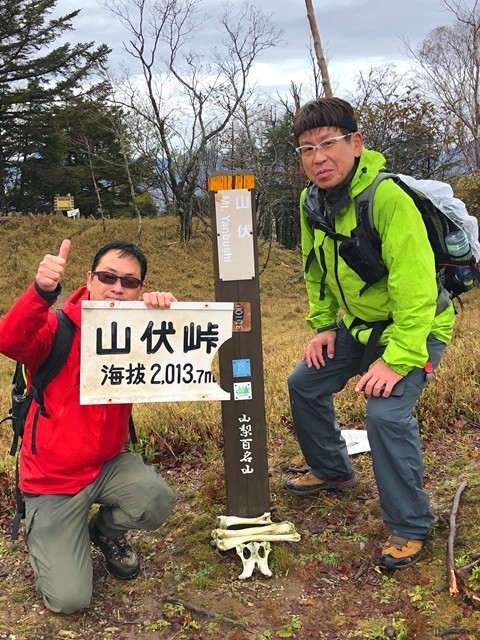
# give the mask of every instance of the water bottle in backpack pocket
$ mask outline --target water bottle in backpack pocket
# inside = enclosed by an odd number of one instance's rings
[[[448,253],[452,262],[451,266],[454,270],[453,276],[457,282],[467,290],[471,289],[474,285],[473,273],[471,266],[473,257],[468,237],[463,229],[459,229],[446,234],[445,241]]]

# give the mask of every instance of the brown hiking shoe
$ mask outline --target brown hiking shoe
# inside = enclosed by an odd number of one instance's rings
[[[387,540],[382,550],[382,555],[379,562],[379,566],[385,569],[392,570],[403,569],[417,562],[421,557],[424,550],[425,540],[408,539],[398,536],[392,535]]]
[[[91,542],[101,551],[105,558],[108,571],[117,578],[125,580],[131,579],[137,576],[140,570],[140,563],[136,552],[131,548],[126,539],[125,534],[116,538],[108,538],[101,533],[96,522],[96,516],[94,516],[89,524],[89,533]]]
[[[293,494],[299,496],[312,496],[317,495],[322,491],[337,491],[355,486],[359,481],[359,477],[355,474],[349,478],[338,480],[327,481],[321,479],[309,472],[297,478],[285,481],[284,487]]]

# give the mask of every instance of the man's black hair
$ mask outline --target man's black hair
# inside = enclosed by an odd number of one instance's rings
[[[130,257],[134,259],[139,263],[141,271],[141,280],[144,281],[147,271],[147,260],[141,249],[136,245],[132,243],[124,241],[112,241],[99,249],[93,260],[91,271],[95,271],[100,261],[104,255],[111,251],[115,251],[122,257]]]
[[[307,103],[300,108],[296,113],[294,118],[292,127],[296,142],[298,145],[298,139],[300,135],[307,131],[324,127],[333,127],[341,130],[343,133],[356,132],[358,127],[353,108],[347,101],[332,96],[331,98],[318,98]]]

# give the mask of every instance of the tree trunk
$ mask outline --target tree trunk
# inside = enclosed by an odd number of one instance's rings
[[[139,209],[136,202],[136,198],[135,189],[130,170],[130,165],[125,145],[125,141],[121,129],[121,124],[117,130],[119,138],[121,152],[124,162],[126,175],[130,190],[130,194],[132,203],[132,206],[137,217],[138,225],[137,229],[137,233],[138,243],[141,239],[142,229],[142,217]]]
[[[98,210],[101,216],[103,224],[103,231],[106,231],[105,217],[101,199],[100,191],[98,185],[95,174],[90,147],[88,140],[85,140],[85,147],[87,155],[88,163],[95,192],[96,193]]]
[[[318,30],[314,12],[312,0],[305,0],[307,10],[307,14],[313,39],[316,57],[322,79],[322,83],[325,97],[332,97],[333,94],[330,82],[327,64],[324,55]]]

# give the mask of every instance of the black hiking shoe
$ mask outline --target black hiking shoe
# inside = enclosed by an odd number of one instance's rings
[[[116,538],[108,538],[101,534],[96,521],[96,516],[94,516],[89,523],[89,533],[91,542],[102,552],[105,558],[108,571],[117,578],[127,580],[135,578],[138,574],[140,570],[140,563],[136,552],[131,548],[126,539],[125,534]]]

